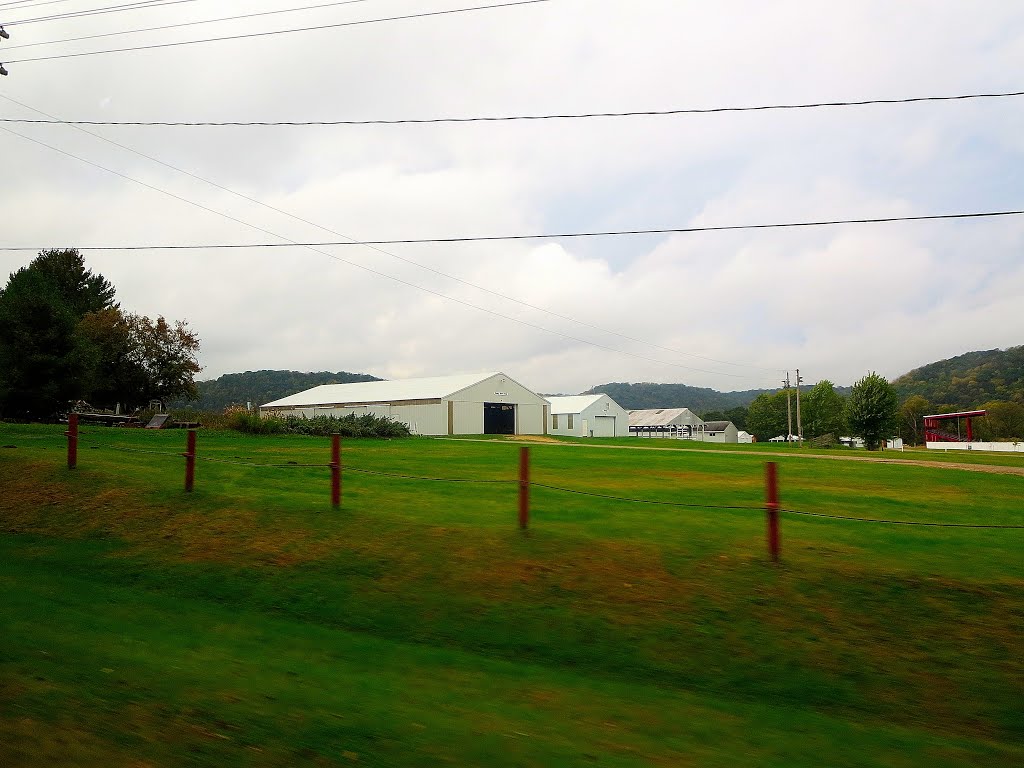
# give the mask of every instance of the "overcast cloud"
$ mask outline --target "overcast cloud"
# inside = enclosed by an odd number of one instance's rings
[[[254,369],[351,370],[391,378],[500,369],[539,392],[575,392],[606,381],[680,382],[726,390],[776,386],[786,369],[848,385],[871,369],[890,376],[959,352],[1024,344],[1024,217],[600,239],[324,248],[111,252],[88,246],[338,240],[419,238],[565,231],[684,227],[1024,208],[1024,98],[884,106],[570,121],[343,127],[207,128],[90,128],[94,133],[321,226],[300,222],[68,127],[0,124],[117,172],[270,232],[277,238],[0,130],[0,246],[81,247],[90,266],[112,280],[127,310],[185,320],[202,336],[203,378]],[[1024,4],[1007,2],[685,2],[681,0],[553,0],[533,5],[167,49],[7,65],[0,95],[68,120],[264,120],[381,119],[687,108],[868,99],[1021,90],[1024,67]],[[475,0],[368,0],[338,7],[98,40],[6,50],[16,45],[287,7],[283,1],[193,1],[155,9],[9,27],[0,60],[343,22],[479,5]],[[115,3],[79,0],[19,11],[0,9],[4,21]],[[0,252],[3,276],[28,262],[34,254]],[[40,116],[0,97],[1,117]]]

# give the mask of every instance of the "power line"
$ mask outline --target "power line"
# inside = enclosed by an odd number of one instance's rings
[[[342,120],[256,121],[107,121],[43,119],[0,118],[0,122],[45,124],[62,123],[70,125],[172,127],[271,127],[294,126],[352,126],[526,121],[561,120],[702,114],[827,108],[990,99],[1024,96],[1024,91],[1010,91],[951,95],[862,100],[759,105],[724,107],[577,113],[456,117]],[[355,3],[361,0],[348,0]]]
[[[274,30],[196,40],[191,40],[105,50],[64,54],[6,61],[5,64],[10,64],[42,61],[165,48],[214,42],[220,42],[302,32],[341,28],[385,22],[433,17],[477,11],[490,10],[550,2],[553,0],[516,0],[512,2],[427,12],[389,17],[278,30]],[[172,0],[176,2],[184,2],[188,0]]]
[[[290,8],[245,14],[227,17],[187,22],[144,28],[104,33],[50,41],[44,41],[11,46],[7,46],[5,50],[13,50],[19,48],[74,42],[100,38],[180,28],[212,23],[241,20],[271,15],[321,9],[364,2],[368,0],[344,0],[340,2],[334,2],[296,8]]]
[[[305,247],[393,245],[398,244],[437,244],[575,238],[586,238],[696,233],[705,232],[792,228],[883,223],[985,218],[1024,215],[1024,210],[996,211],[889,217],[730,225],[652,229],[619,230],[533,234],[522,234],[428,238],[368,240],[326,241],[272,243],[214,243],[185,245],[173,244],[122,245],[118,246],[78,246],[83,250],[128,251],[153,250],[188,250]],[[0,251],[38,251],[38,247],[20,246],[16,247],[0,246]]]
[[[197,0],[139,0],[139,1],[112,6],[74,11],[47,16],[16,20],[11,22],[4,22],[5,26],[14,26],[49,21],[62,20],[124,11],[137,10],[196,1]]]
[[[64,3],[70,0],[46,0],[43,2],[31,2],[31,0],[14,0],[14,2],[0,3],[0,10],[8,9],[18,11],[41,6]],[[13,6],[21,6],[16,8]]]
[[[666,361],[613,347],[585,339],[495,311],[380,271],[308,245],[302,245],[308,249],[334,260],[449,301],[537,330],[588,346],[654,363],[717,376],[746,379],[760,378],[698,368]],[[184,197],[139,180],[100,164],[0,125],[1,130],[112,174],[188,204],[285,241],[293,245],[301,245],[296,241]]]
[[[671,348],[641,339],[574,318],[480,285],[376,246],[364,244],[369,249],[491,295],[569,322],[670,353],[730,366],[775,372],[774,369],[722,360]],[[202,182],[242,199],[300,222],[343,238],[350,244],[360,244],[357,239],[244,194],[152,156],[88,130],[71,124],[73,129]],[[54,116],[17,100],[0,94],[0,98],[37,113],[56,120]]]

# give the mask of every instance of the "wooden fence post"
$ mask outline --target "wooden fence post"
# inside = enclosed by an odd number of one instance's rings
[[[525,531],[528,527],[529,511],[529,489],[530,485],[529,476],[529,448],[524,446],[520,448],[519,477],[519,505],[518,514],[519,528]]]
[[[186,460],[185,483],[185,491],[189,493],[193,492],[195,473],[196,441],[196,432],[189,429],[187,437],[187,448],[184,456]]]
[[[340,508],[341,502],[341,465],[340,434],[332,434],[331,459],[331,500],[332,506],[336,509]]]
[[[67,463],[68,469],[75,469],[77,465],[78,424],[78,413],[70,413],[68,417],[68,429],[65,433],[68,439],[67,450]]]
[[[768,547],[772,562],[778,562],[780,553],[779,508],[777,466],[775,462],[766,462],[766,510]]]

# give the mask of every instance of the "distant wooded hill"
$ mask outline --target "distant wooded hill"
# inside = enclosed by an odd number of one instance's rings
[[[775,391],[762,389],[731,392],[720,392],[714,389],[695,387],[683,384],[632,383],[608,383],[593,387],[583,394],[605,393],[627,410],[661,408],[687,408],[698,414],[711,411],[723,411],[739,406],[747,406],[761,393]]]
[[[222,375],[218,379],[197,382],[200,400],[190,403],[180,402],[172,405],[179,407],[188,407],[202,411],[221,411],[231,405],[244,405],[250,401],[254,407],[323,384],[362,382],[381,380],[373,375],[345,372],[304,372],[273,370],[262,370]]]
[[[893,382],[901,400],[913,395],[921,395],[933,404],[951,406],[958,409],[971,409],[991,401],[1007,401],[1024,402],[1024,345],[1001,350],[997,349],[971,352],[923,366],[900,377]]]

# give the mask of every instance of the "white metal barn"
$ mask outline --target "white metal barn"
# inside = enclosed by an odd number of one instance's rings
[[[546,399],[524,387],[502,372],[427,378],[323,385],[259,406],[261,415],[314,417],[323,415],[341,417],[368,413],[393,419],[408,425],[413,433],[426,435],[544,434],[548,418],[548,403]]]
[[[676,408],[674,409],[657,409],[635,410],[629,412],[629,431],[632,436],[690,439],[697,439],[697,431],[705,422],[687,408]]]
[[[613,437],[629,435],[629,414],[611,398],[605,394],[556,397],[549,397],[550,413],[549,434],[585,437]]]

